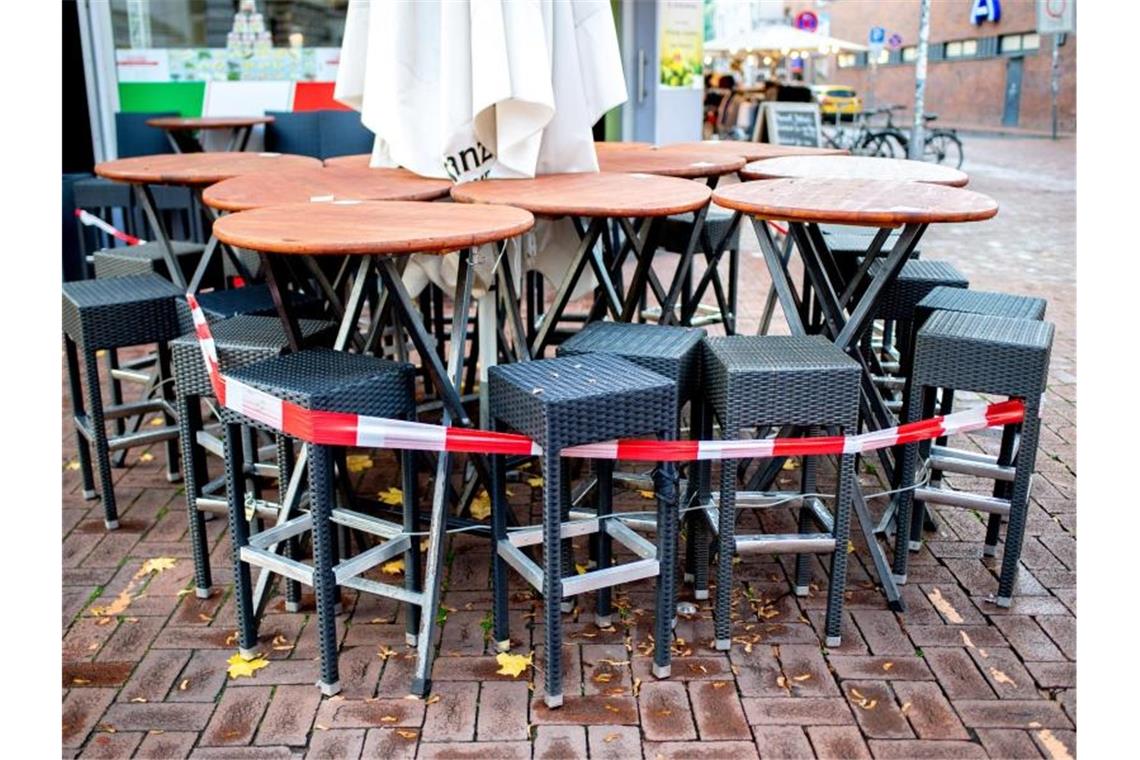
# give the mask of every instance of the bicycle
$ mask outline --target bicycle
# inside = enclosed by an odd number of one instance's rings
[[[865,110],[855,116],[856,129],[851,129],[841,126],[838,113],[833,130],[820,129],[827,146],[842,150],[846,150],[855,155],[859,155],[891,158],[895,157],[895,152],[887,137],[880,131],[872,128],[867,124],[870,118],[881,113],[887,113],[889,120],[889,112],[885,109]]]
[[[955,130],[948,128],[932,128],[925,131],[922,160],[942,164],[947,164],[960,169],[964,159],[962,143]],[[889,142],[897,155],[906,158],[909,154],[909,133],[893,124],[893,111],[904,110],[903,106],[895,105],[879,109],[887,113],[887,125],[877,131],[876,135]],[[936,114],[925,114],[925,121],[927,125],[939,118]]]

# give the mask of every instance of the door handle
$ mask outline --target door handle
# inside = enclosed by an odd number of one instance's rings
[[[638,81],[637,85],[638,95],[638,104],[642,103],[647,99],[646,80],[646,74],[647,56],[644,49],[638,49]]]

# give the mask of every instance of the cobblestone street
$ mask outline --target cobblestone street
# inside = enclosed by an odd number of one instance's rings
[[[342,695],[327,699],[318,692],[316,621],[311,594],[300,613],[285,613],[283,595],[273,596],[261,627],[261,649],[270,663],[249,677],[227,678],[227,661],[237,650],[226,519],[207,522],[215,584],[210,599],[195,598],[184,491],[166,480],[163,445],[128,452],[125,468],[115,470],[121,528],[105,531],[100,502],[83,500],[65,377],[61,376],[63,423],[62,739],[65,757],[220,758],[645,758],[1067,758],[1076,756],[1076,406],[1075,141],[963,136],[970,187],[999,201],[999,214],[989,222],[931,227],[921,243],[922,259],[948,260],[969,279],[971,288],[1043,296],[1056,332],[1022,565],[1011,609],[992,604],[1002,556],[982,558],[985,515],[935,506],[938,528],[912,556],[902,615],[888,610],[857,530],[850,569],[843,644],[831,650],[822,646],[827,564],[816,560],[812,593],[804,599],[792,595],[793,557],[745,556],[735,569],[733,650],[716,652],[709,601],[678,621],[671,679],[657,681],[650,673],[654,583],[645,581],[619,588],[620,618],[607,630],[594,626],[590,593],[564,621],[565,705],[550,711],[542,702],[542,603],[515,577],[511,631],[515,654],[534,653],[534,667],[518,678],[499,674],[490,633],[490,542],[478,535],[451,536],[432,698],[408,698],[415,653],[404,645],[404,611],[396,602],[346,591],[339,623]],[[741,259],[740,333],[754,334],[770,281],[748,224]],[[520,523],[539,522],[542,490],[523,479],[509,485]],[[390,453],[376,453],[374,467],[356,476],[372,492],[392,486]],[[961,438],[959,447],[996,452],[1001,431],[987,430]],[[778,509],[758,520],[766,530],[795,530],[792,512]],[[620,494],[619,507],[644,509],[651,503],[630,488]],[[862,476],[869,492],[888,489],[869,471]],[[970,488],[983,481],[948,475],[950,486]],[[420,475],[422,504],[431,496],[426,472]],[[687,584],[680,599],[694,601]]]

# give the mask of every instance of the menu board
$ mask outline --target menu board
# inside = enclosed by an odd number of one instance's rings
[[[821,139],[820,115],[818,104],[810,103],[780,102],[764,102],[761,118],[757,120],[757,133],[754,139],[775,144],[812,147],[820,147]]]

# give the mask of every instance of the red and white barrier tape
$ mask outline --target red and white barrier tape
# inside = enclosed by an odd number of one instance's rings
[[[115,238],[125,242],[129,245],[138,245],[147,242],[120,230],[98,217],[82,209],[76,209],[75,214],[79,221],[86,226],[92,226],[96,227]]]
[[[539,455],[542,448],[523,435],[435,425],[410,421],[306,409],[292,402],[275,397],[249,385],[221,375],[214,340],[204,313],[193,294],[187,296],[199,343],[215,395],[223,406],[298,439],[314,444],[327,445],[513,455]]]
[[[1018,399],[853,436],[823,436],[819,437],[700,441],[619,440],[568,447],[561,451],[561,456],[568,457],[641,461],[682,461],[726,459],[854,454],[935,438],[1019,422],[1024,418],[1024,403]]]
[[[543,449],[524,435],[443,426],[347,413],[310,410],[220,374],[215,342],[204,314],[193,293],[186,296],[192,314],[198,340],[216,398],[223,406],[305,442],[326,445],[517,455],[540,455]],[[1020,422],[1024,417],[1024,403],[1018,399],[852,436],[699,441],[617,440],[567,447],[559,453],[566,457],[636,461],[681,461],[856,454],[894,446]]]

